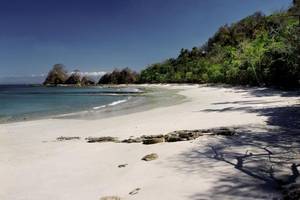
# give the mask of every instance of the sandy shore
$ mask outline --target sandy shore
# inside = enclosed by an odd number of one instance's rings
[[[249,159],[245,164],[246,171],[238,169],[234,166],[236,155],[243,155],[247,150],[259,154],[268,148],[277,152],[279,150],[275,143],[269,144],[267,136],[274,139],[281,136],[288,130],[289,134],[299,131],[299,124],[296,120],[299,115],[299,106],[300,98],[295,94],[269,90],[261,88],[230,88],[193,85],[151,86],[172,89],[180,89],[179,94],[186,96],[187,100],[181,104],[144,111],[110,118],[95,120],[51,119],[5,124],[0,124],[0,199],[7,200],[86,200],[99,199],[104,196],[114,195],[125,199],[154,200],[163,199],[181,200],[188,199],[270,199],[280,196],[280,192],[270,185],[267,173],[260,169],[269,166],[264,155]],[[203,136],[191,141],[171,143],[163,143],[151,145],[114,143],[87,143],[84,138],[90,136],[113,136],[121,139],[133,136],[156,134],[165,134],[172,131],[186,129],[197,129],[212,128],[221,126],[233,126],[240,127],[242,131],[239,135],[232,138],[226,138],[222,136]],[[290,160],[279,165],[274,164],[273,168],[280,178],[289,174],[290,164],[294,162],[299,155],[298,145],[300,140],[291,135],[288,140],[277,140],[294,146],[296,150],[289,154]],[[148,162],[140,160],[143,156],[150,153],[158,153],[159,159]],[[80,136],[82,140],[63,141],[59,142],[55,139],[60,136]],[[217,159],[213,146],[225,156],[224,160]],[[128,194],[136,188],[140,188],[136,195]],[[123,168],[118,168],[119,164],[129,164]]]

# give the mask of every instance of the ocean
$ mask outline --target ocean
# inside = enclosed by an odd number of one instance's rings
[[[29,120],[36,119],[54,117],[63,117],[73,113],[80,113],[87,110],[90,113],[96,113],[101,110],[114,107],[118,105],[123,104],[133,99],[136,99],[141,92],[141,90],[134,88],[106,88],[98,86],[85,88],[77,87],[47,87],[39,86],[17,85],[0,85],[0,123]]]

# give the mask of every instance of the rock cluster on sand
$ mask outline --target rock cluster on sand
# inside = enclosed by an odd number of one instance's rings
[[[220,128],[216,128],[208,130],[210,131],[215,135],[231,136],[235,135],[236,133],[235,129],[233,128],[222,127]]]
[[[141,143],[143,141],[142,138],[138,137],[136,138],[130,137],[130,138],[122,140],[121,142],[124,143]]]
[[[102,137],[90,137],[86,138],[86,139],[88,143],[92,143],[101,142],[99,143],[104,142],[119,142],[118,138],[114,137],[106,136]]]
[[[126,139],[121,141],[123,143],[142,143],[146,145],[161,143],[166,142],[173,142],[186,141],[193,140],[201,136],[206,135],[217,135],[228,136],[232,136],[236,134],[236,130],[233,128],[220,127],[222,128],[209,129],[189,130],[184,130],[176,131],[163,135],[144,135],[140,137]]]
[[[220,128],[209,129],[187,130],[183,130],[171,132],[167,134],[163,135],[164,134],[156,135],[144,135],[140,137],[132,137],[120,141],[118,138],[114,137],[107,136],[101,137],[90,137],[86,138],[86,139],[88,143],[105,142],[137,143],[142,143],[146,145],[161,143],[166,142],[173,142],[186,141],[193,140],[201,136],[206,135],[217,135],[228,136],[232,136],[236,134],[236,130],[233,128],[222,127]],[[62,139],[66,137],[61,137]]]
[[[175,131],[170,133],[166,135],[165,134],[165,138],[166,142],[173,142],[184,141],[193,140],[201,136],[203,136],[202,130],[182,130],[180,131]]]
[[[78,140],[81,138],[79,137],[71,137],[61,136],[55,139],[58,141],[62,141],[71,140]]]
[[[155,153],[150,153],[152,154],[149,154],[143,157],[141,160],[147,161],[151,161],[157,159],[158,157],[159,156]]]
[[[140,137],[142,138],[142,143],[147,145],[149,144],[153,144],[165,142],[165,140],[164,135],[151,135],[149,136],[144,136]]]

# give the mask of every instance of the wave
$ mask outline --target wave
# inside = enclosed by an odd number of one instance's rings
[[[104,108],[109,106],[113,106],[123,103],[127,102],[130,98],[126,98],[128,99],[125,99],[114,101],[113,102],[106,105],[104,105],[93,107],[93,110],[96,110]]]
[[[95,110],[99,110],[97,109],[105,108],[107,106],[105,105],[101,105],[103,106],[98,106],[92,108]]]
[[[121,100],[115,101],[107,105],[112,106],[113,106],[118,104],[126,102],[128,99],[125,99]]]

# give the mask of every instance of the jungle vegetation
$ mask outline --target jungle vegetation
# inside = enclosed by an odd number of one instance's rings
[[[256,13],[230,25],[223,25],[204,45],[190,49],[181,49],[178,57],[168,59],[162,62],[153,64],[141,71],[140,75],[139,82],[144,83],[224,83],[236,85],[270,86],[287,87],[299,87],[300,83],[300,31],[298,18],[291,13],[295,10],[300,10],[296,4],[287,11],[280,11],[267,16],[260,12]]]

